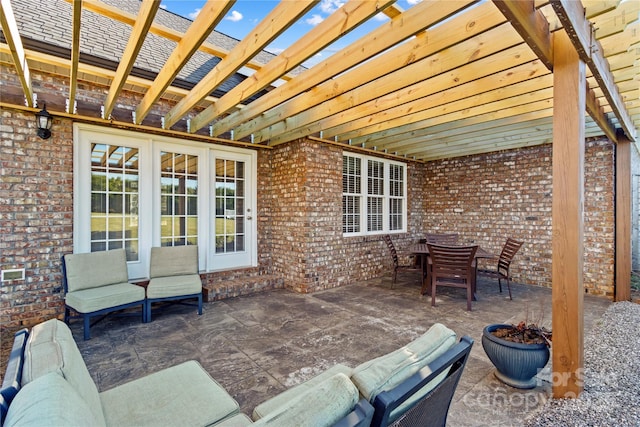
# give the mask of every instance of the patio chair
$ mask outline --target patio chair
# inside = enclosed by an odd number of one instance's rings
[[[198,264],[198,247],[194,244],[184,246],[162,247],[151,247],[150,272],[150,280],[146,292],[146,311],[147,315],[146,322],[151,322],[152,312],[152,303],[166,301],[175,301],[197,298],[198,315],[202,315],[202,283],[199,275]]]
[[[423,242],[426,243],[442,245],[453,246],[458,243],[459,235],[456,233],[445,233],[441,234],[437,233],[427,233],[425,238]],[[420,262],[426,262],[426,279],[423,283],[423,287],[421,291],[423,295],[427,292],[431,279],[432,265],[431,256],[427,255],[425,260],[420,260]]]
[[[399,270],[411,270],[415,271],[421,267],[414,262],[407,264],[400,264],[398,254],[396,250],[393,242],[390,235],[384,235],[383,238],[388,248],[392,258],[393,264],[392,280],[391,289],[396,282],[397,278],[397,274]]]
[[[380,392],[373,401],[374,413],[371,427],[393,426],[404,427],[422,426],[431,427],[445,427],[449,408],[454,394],[467,361],[474,342],[469,336],[463,336],[458,343],[397,386],[389,391]]]
[[[435,307],[436,291],[437,286],[443,286],[465,288],[467,292],[467,310],[471,312],[471,304],[474,297],[475,287],[475,274],[474,259],[478,246],[448,246],[427,244],[432,262],[431,281],[431,297],[432,301],[431,305]]]
[[[67,254],[62,257],[63,287],[65,295],[65,307],[64,320],[68,325],[70,318],[82,318],[84,323],[84,340],[90,339],[90,327],[104,318],[106,314],[132,307],[141,306],[141,318],[144,323],[146,315],[145,310],[145,291],[143,287],[128,283],[128,274],[125,248],[114,250],[75,254]],[[102,316],[102,317],[91,324],[91,317]],[[70,309],[74,310],[78,315],[70,316]]]
[[[507,238],[500,255],[495,269],[478,269],[477,274],[487,277],[498,279],[500,294],[502,291],[501,280],[505,279],[507,283],[510,298],[512,301],[512,294],[510,286],[510,280],[511,280],[509,272],[510,265],[514,257],[524,242],[516,240],[511,238]]]

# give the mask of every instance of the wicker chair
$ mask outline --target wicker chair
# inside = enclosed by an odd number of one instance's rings
[[[524,242],[515,240],[516,239],[508,238],[500,254],[497,265],[495,269],[478,269],[477,274],[487,277],[496,278],[498,279],[499,287],[499,291],[502,292],[501,280],[505,279],[507,283],[510,298],[512,301],[512,294],[510,286],[510,280],[509,267],[514,257]]]
[[[411,270],[416,271],[421,266],[412,261],[408,264],[400,264],[398,254],[396,250],[393,242],[390,236],[385,234],[383,238],[388,248],[392,258],[393,263],[392,280],[391,289],[396,282],[397,278],[397,274],[399,270]]]
[[[435,306],[436,290],[437,286],[447,286],[452,287],[465,288],[467,292],[467,310],[471,312],[471,303],[474,298],[475,286],[475,274],[474,259],[478,246],[448,246],[427,244],[432,262],[431,281],[431,292],[432,306]]]

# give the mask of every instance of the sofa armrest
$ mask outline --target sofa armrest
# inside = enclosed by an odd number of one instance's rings
[[[366,427],[370,426],[374,412],[373,406],[365,399],[361,398],[356,405],[354,410],[331,427]]]
[[[23,329],[15,333],[14,340],[0,390],[0,424],[3,424],[9,406],[21,387],[21,380],[24,363],[26,342],[29,334],[27,329]]]

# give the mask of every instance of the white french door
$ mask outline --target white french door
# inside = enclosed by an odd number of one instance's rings
[[[256,249],[256,228],[254,190],[253,185],[255,174],[252,156],[239,153],[223,153],[217,152],[212,158],[211,172],[212,180],[210,185],[212,194],[211,199],[209,232],[212,245],[209,252],[211,264],[214,270],[236,268],[246,266],[253,266],[257,264]]]

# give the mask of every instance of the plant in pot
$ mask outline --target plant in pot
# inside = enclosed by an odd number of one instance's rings
[[[535,376],[540,370],[544,368],[549,358],[552,335],[551,331],[541,326],[537,323],[530,323],[523,321],[516,325],[510,324],[493,324],[483,328],[482,345],[487,355],[496,368],[495,375],[498,379],[506,384],[516,388],[527,389],[534,388],[537,384]]]

